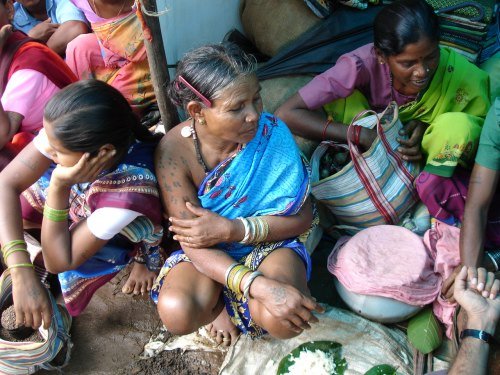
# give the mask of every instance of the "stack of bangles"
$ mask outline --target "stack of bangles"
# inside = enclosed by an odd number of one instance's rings
[[[250,296],[250,287],[253,282],[258,276],[262,276],[264,274],[259,271],[253,271],[249,268],[239,263],[235,262],[236,263],[231,264],[226,271],[225,276],[226,284],[228,288],[239,296],[241,296],[243,290],[243,295],[247,300]],[[243,279],[247,274],[250,274],[242,288],[241,283]]]
[[[7,258],[14,253],[18,252],[22,252],[27,254],[29,259],[29,253],[27,249],[27,243],[23,240],[12,240],[5,244],[1,249],[3,257],[5,264],[7,264]],[[12,264],[8,266],[8,270],[15,268],[34,268],[33,263],[18,263],[16,264]]]
[[[243,240],[239,242],[242,244],[248,244],[264,242],[267,238],[269,234],[269,225],[266,220],[260,217],[247,217],[249,218],[238,217],[237,220],[239,220],[244,224],[245,234]]]
[[[60,210],[58,209],[54,209],[45,204],[43,212],[43,216],[49,220],[52,221],[56,222],[60,222],[67,221],[69,216],[69,208]]]

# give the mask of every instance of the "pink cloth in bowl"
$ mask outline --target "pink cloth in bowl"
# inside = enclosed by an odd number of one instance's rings
[[[374,295],[392,298],[416,306],[422,306],[433,302],[439,293],[436,287],[440,281],[439,275],[433,272],[433,262],[421,238],[406,228],[386,225],[372,227],[361,231],[348,240],[337,252],[332,252],[328,259],[328,268],[349,291],[369,295]]]
[[[416,306],[421,306],[434,303],[433,310],[435,314],[447,327],[447,334],[450,338],[452,318],[455,306],[440,297],[440,292],[443,282],[460,262],[459,249],[459,229],[437,221],[434,227],[426,232],[423,239],[406,228],[387,225],[375,226],[361,231],[352,237],[343,237],[338,241],[328,259],[328,270],[334,275],[345,288],[351,292],[360,294],[387,297]]]

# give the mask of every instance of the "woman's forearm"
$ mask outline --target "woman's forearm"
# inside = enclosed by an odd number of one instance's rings
[[[285,122],[294,134],[298,135],[305,138],[318,141],[331,140],[344,143],[347,142],[347,131],[348,127],[344,124],[337,122],[329,122],[326,115],[321,109],[317,110],[309,110],[299,94],[295,94],[284,103],[276,110],[275,114]],[[360,144],[365,148],[369,148],[376,136],[376,131],[372,129],[362,128],[360,134]]]
[[[469,205],[466,209],[464,215],[464,220],[460,236],[460,255],[461,263],[469,267],[480,267],[483,257],[484,236],[487,218],[487,208],[480,209],[481,207]]]
[[[297,108],[286,111],[278,109],[275,115],[284,121],[294,134],[298,135],[305,138],[319,141],[326,140],[333,140],[345,143],[347,134],[347,127],[339,123],[330,123],[325,127],[327,123],[327,119],[326,115],[317,111],[312,111],[307,109]]]
[[[225,273],[229,266],[235,262],[235,260],[223,251],[214,248],[208,249],[192,249],[183,245],[184,251],[198,271],[215,281],[223,285],[226,283],[225,277]]]
[[[69,229],[69,224],[68,220],[54,221],[44,215],[42,224],[41,239],[45,265],[50,272],[57,273],[65,271],[71,268],[72,261],[71,250],[71,237]],[[56,210],[63,210],[68,208],[69,197],[70,193],[70,187],[66,186],[61,186],[51,182],[46,200],[46,206]]]
[[[24,148],[5,168],[0,174],[0,242],[4,244],[10,241],[23,239],[23,224],[20,197],[21,193],[38,180],[38,179],[50,165],[50,160],[41,154],[32,143]],[[15,252],[9,259],[9,263],[13,261],[17,256]]]
[[[463,225],[460,235],[460,253],[462,264],[475,267],[480,266],[483,258],[483,248],[489,208],[497,187],[500,172],[475,164],[470,178],[468,194],[465,207]]]
[[[21,240],[24,238],[23,231],[23,225],[21,213],[21,207],[19,199],[19,192],[10,185],[2,180],[0,183],[0,205],[2,208],[0,211],[0,241],[2,245],[4,245],[13,240]],[[26,263],[30,262],[29,255],[23,252],[15,252],[6,259],[4,259],[7,266],[20,263]],[[13,270],[14,273],[18,271],[17,269]]]
[[[296,215],[286,216],[264,216],[269,225],[269,233],[265,241],[279,241],[299,236],[309,229],[313,220],[313,214],[311,201],[309,197]]]

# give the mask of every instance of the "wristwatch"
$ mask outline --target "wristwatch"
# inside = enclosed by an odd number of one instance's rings
[[[489,344],[493,342],[494,341],[494,337],[490,334],[486,332],[481,330],[470,329],[466,329],[462,331],[460,335],[460,339],[463,339],[467,337],[472,337],[480,340],[485,342]]]

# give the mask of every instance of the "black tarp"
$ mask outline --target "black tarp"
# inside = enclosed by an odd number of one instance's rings
[[[331,67],[341,55],[373,41],[373,21],[377,13],[381,10],[383,6],[371,6],[364,10],[359,10],[347,7],[341,7],[335,10],[332,14],[310,30],[306,32],[290,45],[284,48],[257,70],[258,79],[265,79],[287,75],[302,74],[319,74]]]

